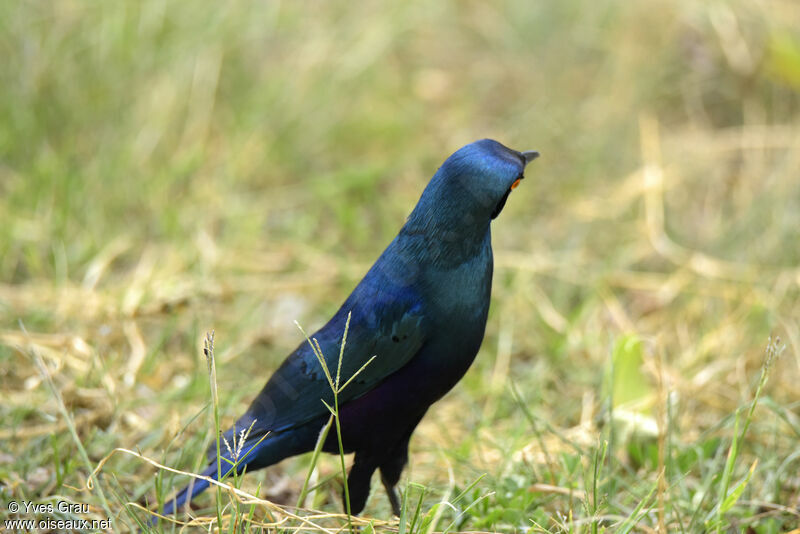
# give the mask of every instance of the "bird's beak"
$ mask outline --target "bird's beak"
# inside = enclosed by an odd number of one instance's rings
[[[540,155],[538,151],[526,151],[518,154],[524,159],[524,164],[526,165],[535,159]],[[524,177],[521,173],[520,175],[511,186],[510,191],[516,188]]]
[[[525,165],[529,164],[530,162],[539,157],[540,153],[537,151],[526,151],[521,153],[522,158],[524,159]]]

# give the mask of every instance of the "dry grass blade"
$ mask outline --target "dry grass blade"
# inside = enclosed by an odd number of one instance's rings
[[[199,480],[204,480],[210,484],[223,490],[236,498],[241,504],[246,505],[254,504],[268,509],[276,515],[284,517],[280,521],[262,525],[269,527],[284,527],[287,521],[294,520],[316,531],[332,533],[337,531],[319,525],[316,521],[323,519],[347,520],[347,515],[321,512],[310,510],[296,509],[308,513],[307,517],[290,511],[289,507],[281,506],[264,499],[259,498],[230,484],[220,482],[210,477],[201,476],[194,473],[173,468],[162,464],[137,452],[122,448],[116,448],[100,460],[90,476],[86,481],[84,488],[79,488],[79,491],[90,491],[94,489],[94,481],[105,465],[114,455],[121,453],[135,457],[161,470],[180,475],[184,475]],[[389,522],[360,518],[356,516],[351,516],[354,526],[365,526],[371,524],[378,526],[391,524]],[[157,515],[163,519],[183,525],[194,525],[199,524],[194,522],[184,523],[179,521],[172,517],[160,516],[136,503],[127,503],[151,514]],[[215,520],[215,518],[210,518],[200,524],[207,524]]]

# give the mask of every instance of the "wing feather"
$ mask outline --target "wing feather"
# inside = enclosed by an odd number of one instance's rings
[[[312,341],[318,343],[328,368],[335,379],[343,334],[349,312],[351,316],[341,367],[340,384],[344,384],[366,364],[370,362],[339,394],[340,405],[365,393],[410,361],[423,345],[426,338],[423,302],[412,285],[394,284],[379,272],[368,274],[330,321],[310,337]],[[229,439],[231,434],[253,426],[247,441],[258,437],[269,431],[278,432],[297,427],[329,413],[324,404],[333,405],[333,393],[322,367],[308,341],[304,340],[275,372],[244,414],[226,434]]]

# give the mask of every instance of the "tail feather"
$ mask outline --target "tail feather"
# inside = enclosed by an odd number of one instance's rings
[[[198,475],[216,480],[223,479],[231,474],[235,469],[237,474],[241,473],[249,463],[256,458],[257,449],[260,448],[261,442],[243,446],[244,453],[236,465],[227,451],[221,455],[220,470],[223,475],[219,476],[217,460],[215,459]],[[165,502],[162,514],[167,515],[173,514],[181,509],[212,484],[206,479],[193,477],[189,483],[172,498]],[[154,515],[151,521],[151,525],[156,525],[160,518]]]
[[[221,453],[221,476],[219,476],[216,457],[212,458],[209,465],[200,475],[217,481],[228,476],[235,470],[239,474],[246,468],[254,470],[272,465],[287,457],[313,450],[320,429],[315,425],[306,425],[290,431],[272,434],[262,434],[256,437],[247,439],[239,450],[238,461],[234,464],[231,453],[226,450]],[[193,478],[191,482],[173,497],[164,504],[163,515],[174,514],[211,485],[209,481],[199,478]],[[150,525],[158,524],[159,518],[154,515]]]
[[[186,486],[171,499],[164,503],[163,515],[170,515],[183,508],[186,503],[191,501],[194,497],[207,489],[210,485],[209,481],[199,478],[192,478],[188,485]],[[200,473],[201,476],[208,477],[218,480],[217,473],[217,466],[215,462],[214,464],[208,466],[205,470]],[[155,518],[156,522],[159,519]]]

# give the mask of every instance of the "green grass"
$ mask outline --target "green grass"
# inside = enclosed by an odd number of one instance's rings
[[[138,506],[155,507],[189,479],[155,464],[187,472],[201,471],[215,426],[228,427],[286,355],[304,340],[294,321],[311,333],[333,313],[400,227],[427,181],[448,153],[482,136],[542,153],[493,225],[495,280],[486,340],[467,377],[428,413],[411,441],[411,463],[402,476],[403,517],[394,521],[378,481],[362,518],[351,519],[366,532],[490,531],[511,532],[785,532],[799,525],[800,357],[800,157],[800,14],[793,2],[520,2],[401,2],[388,7],[345,3],[251,2],[222,7],[212,3],[114,2],[0,2],[0,404],[0,519],[14,518],[9,502],[89,503],[89,513],[18,514],[20,518],[112,519],[114,531],[139,529],[146,516]],[[207,491],[193,514],[230,531],[343,529],[341,458],[309,454],[229,481],[239,493]],[[202,342],[214,330],[217,402],[212,402]]]

